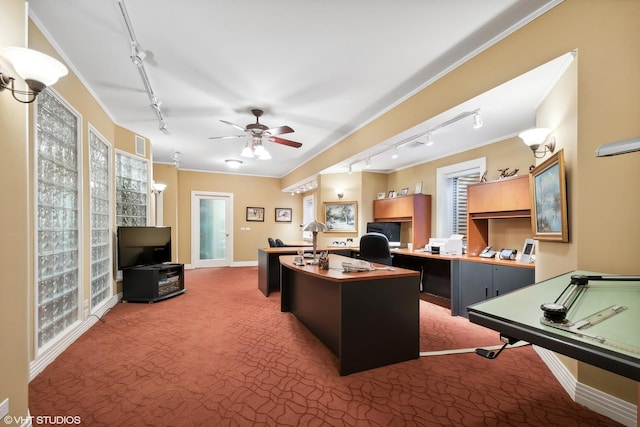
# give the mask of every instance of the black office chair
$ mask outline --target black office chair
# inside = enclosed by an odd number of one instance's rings
[[[273,238],[269,237],[268,239],[269,247],[277,247],[276,241]]]
[[[275,242],[276,246],[279,247],[284,247],[286,246],[284,242],[281,239],[277,238],[276,237]]]
[[[392,260],[388,238],[383,234],[374,232],[370,232],[362,236],[360,240],[360,258],[367,261],[389,265],[392,265]]]

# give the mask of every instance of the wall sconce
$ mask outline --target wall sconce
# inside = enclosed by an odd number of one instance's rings
[[[340,201],[344,196],[344,190],[342,189],[337,189],[335,190],[338,198]]]
[[[556,145],[555,137],[550,137],[550,129],[544,128],[534,128],[522,132],[518,135],[524,142],[525,144],[529,146],[533,153],[535,158],[543,158],[547,152],[553,153]],[[544,147],[544,151],[540,151],[540,146]]]
[[[53,58],[34,50],[17,47],[8,47],[3,50],[1,55],[10,62],[16,72],[25,82],[30,90],[19,90],[14,87],[14,82],[15,78],[7,74],[6,70],[0,67],[0,91],[7,89],[11,91],[13,98],[22,103],[30,103],[34,101],[38,94],[48,86],[55,84],[59,78],[65,76],[68,72],[67,68],[61,63]],[[25,99],[20,99],[15,95],[23,95]]]
[[[156,196],[163,192],[166,188],[166,184],[160,183],[155,183],[155,181],[152,185],[152,188],[151,192]]]

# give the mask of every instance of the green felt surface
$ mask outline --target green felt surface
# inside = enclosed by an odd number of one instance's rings
[[[471,306],[474,310],[492,317],[512,323],[519,324],[546,332],[595,345],[640,359],[640,281],[589,281],[588,286],[568,312],[567,319],[575,321],[585,318],[613,305],[624,305],[627,309],[582,331],[588,334],[604,337],[606,341],[603,343],[543,324],[539,321],[543,316],[540,304],[554,302],[570,282],[571,276],[575,274],[592,275],[606,275],[608,274],[582,271],[574,271],[486,301]]]

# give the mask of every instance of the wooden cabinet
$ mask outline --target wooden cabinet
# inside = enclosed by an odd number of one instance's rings
[[[468,216],[467,254],[478,255],[484,247],[488,246],[488,219],[517,218],[531,218],[531,195],[529,185],[529,175],[523,175],[490,182],[472,184],[468,186],[468,200],[467,204]]]
[[[492,218],[501,217],[507,217],[511,218],[519,216],[530,216],[531,202],[529,187],[529,179],[528,175],[524,175],[491,182],[472,184],[468,186],[468,212],[477,217],[484,216],[481,214],[489,214]]]
[[[415,248],[424,247],[431,236],[431,195],[419,194],[415,194],[406,196],[394,198],[375,200],[373,204],[373,211],[374,221],[381,222],[390,221],[409,222],[411,227],[411,240]]]
[[[512,291],[531,284],[535,282],[535,270],[530,268],[522,267],[487,264],[480,262],[471,262],[461,261],[459,265],[458,288],[457,292],[458,298],[454,307],[452,300],[452,314],[457,315],[461,315],[467,317],[467,307],[471,305]]]

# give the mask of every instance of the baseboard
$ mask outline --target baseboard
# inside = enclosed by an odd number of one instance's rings
[[[255,260],[253,261],[230,262],[230,267],[256,267],[258,266],[258,262],[259,261]],[[196,269],[194,268],[197,268],[190,264],[185,264],[184,266],[185,270]]]
[[[84,320],[77,322],[76,326],[62,338],[38,355],[35,360],[31,361],[29,365],[29,381],[31,381],[61,354],[65,350],[83,334],[88,330],[112,307],[118,303],[121,295],[117,294],[112,297],[95,312]]]
[[[596,389],[578,382],[564,365],[560,361],[553,352],[536,346],[532,346],[568,394],[575,402],[580,404],[599,414],[603,415],[617,422],[629,427],[636,427],[638,424],[637,411],[637,406]]]
[[[231,267],[254,267],[258,266],[258,261],[256,260],[252,261],[233,262],[231,263]]]

